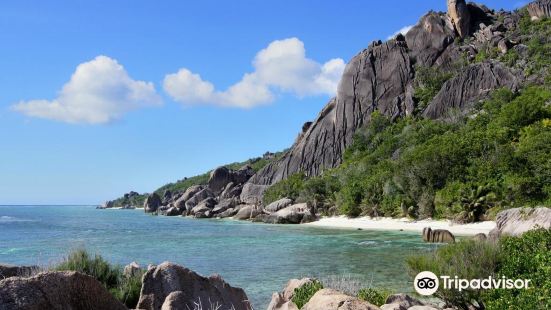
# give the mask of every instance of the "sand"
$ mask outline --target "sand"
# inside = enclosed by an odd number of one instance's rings
[[[430,227],[433,229],[444,229],[448,230],[455,235],[460,235],[467,236],[482,233],[488,234],[496,225],[494,221],[489,221],[467,224],[457,224],[447,220],[436,220],[428,219],[415,221],[405,218],[398,219],[390,218],[373,218],[369,217],[349,218],[342,216],[336,216],[334,217],[324,217],[317,221],[305,224],[304,225],[320,227],[347,229],[380,230],[401,230],[406,231],[421,232],[424,227]]]

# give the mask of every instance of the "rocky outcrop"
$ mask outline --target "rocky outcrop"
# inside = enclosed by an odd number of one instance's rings
[[[186,215],[189,215],[194,207],[198,205],[198,204],[206,199],[215,197],[214,193],[207,186],[200,191],[195,194],[195,195],[185,202]]]
[[[240,207],[239,211],[233,217],[234,219],[243,220],[247,220],[252,219],[258,215],[262,213],[260,209],[254,205],[245,205]]]
[[[449,17],[452,24],[459,35],[459,36],[463,38],[469,35],[470,29],[470,13],[467,6],[465,0],[447,0],[448,17]]]
[[[0,281],[0,309],[38,310],[45,309],[57,309],[122,310],[127,309],[124,305],[117,300],[105,289],[101,283],[92,277],[75,272],[46,272],[29,278],[13,277]]]
[[[231,309],[240,310],[247,310],[251,309],[248,299],[245,293],[242,289],[233,287],[224,281],[221,277],[216,275],[206,278],[184,267],[167,262],[165,262],[156,267],[151,268],[143,275],[143,284],[137,308],[147,310],[174,309],[195,309],[194,304],[199,302],[206,308],[210,309],[212,305],[217,305],[219,310],[227,310]]]
[[[40,270],[41,269],[37,266],[18,266],[6,264],[0,264],[0,280],[11,277],[28,277],[33,275],[39,272]]]
[[[537,227],[545,228],[547,229],[551,228],[551,208],[540,207],[538,208],[515,208],[502,211],[498,213],[495,220],[496,222],[496,227],[489,234],[492,239],[494,239],[504,235],[518,236]]]
[[[531,2],[527,5],[527,9],[529,13],[532,20],[538,20],[543,18],[547,18],[551,17],[551,0],[539,0]]]
[[[450,231],[442,229],[437,229],[433,230],[429,227],[425,227],[422,232],[422,237],[425,242],[434,243],[455,243],[455,238],[454,236]]]
[[[307,310],[378,310],[378,307],[367,302],[332,289],[321,289],[312,296],[311,299],[300,309]]]
[[[147,213],[151,213],[156,212],[158,208],[162,205],[162,201],[160,197],[157,193],[152,193],[154,194],[149,195],[144,202],[144,211]]]
[[[268,307],[268,310],[298,310],[298,307],[292,301],[295,291],[295,289],[299,288],[314,281],[314,279],[310,278],[305,278],[301,279],[293,279],[289,280],[282,292],[277,292],[273,293],[271,301]]]
[[[208,184],[209,188],[216,194],[220,194],[230,182],[235,185],[244,183],[254,174],[254,170],[250,166],[246,165],[235,171],[233,171],[225,167],[219,167],[212,171],[209,179]]]
[[[472,65],[455,77],[445,82],[441,89],[427,107],[423,114],[425,117],[434,118],[446,118],[450,116],[450,111],[465,111],[472,108],[473,104],[482,99],[487,98],[493,90],[504,87],[514,91],[518,89],[520,81],[519,73],[497,62],[489,62]]]

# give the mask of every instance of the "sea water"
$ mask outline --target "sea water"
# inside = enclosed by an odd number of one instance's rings
[[[412,279],[407,273],[405,258],[409,255],[433,249],[433,245],[423,243],[418,233],[356,230],[346,230],[306,227],[302,225],[281,225],[259,224],[243,221],[157,216],[146,214],[141,210],[98,210],[93,206],[0,206],[0,263],[51,266],[63,259],[72,249],[85,248],[91,252],[100,254],[110,262],[122,265],[135,261],[143,266],[169,261],[183,265],[205,276],[218,272],[231,285],[244,288],[256,309],[265,309],[271,298],[272,292],[280,291],[289,279],[310,276],[325,278],[349,278],[368,287],[386,287],[402,292],[412,292]]]

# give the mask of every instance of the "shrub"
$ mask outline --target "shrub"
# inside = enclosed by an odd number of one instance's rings
[[[85,249],[77,249],[69,254],[64,260],[53,269],[61,271],[67,270],[79,272],[93,277],[99,281],[113,296],[130,308],[134,308],[138,303],[142,282],[142,272],[129,277],[124,276],[121,266],[114,266],[105,261],[101,256],[96,254],[92,256]]]
[[[302,189],[306,178],[303,173],[297,173],[290,176],[286,179],[280,181],[274,184],[268,188],[265,192],[263,198],[263,202],[265,206],[272,202],[285,197],[295,200],[298,198],[300,193]]]
[[[453,244],[442,246],[430,253],[411,256],[406,259],[407,264],[411,275],[414,276],[422,271],[430,271],[438,276],[442,275],[455,276],[465,279],[472,279],[485,278],[492,275],[493,276],[501,258],[499,247],[493,243],[487,242],[478,242],[471,240],[466,240]],[[434,295],[442,299],[448,304],[458,307],[462,309],[467,309],[473,305],[473,300],[480,301],[481,292],[474,290],[463,290],[460,292],[457,290],[444,289],[441,287]]]
[[[452,73],[448,72],[444,72],[435,68],[431,67],[424,67],[418,66],[416,69],[415,82],[414,97],[418,103],[418,110],[422,111],[434,97],[438,92],[442,86],[448,79],[452,77]]]
[[[358,298],[368,302],[374,305],[379,306],[385,304],[387,298],[391,295],[390,291],[385,289],[371,288],[363,288],[365,289],[361,289],[358,293]]]
[[[324,288],[323,287],[322,283],[316,280],[313,280],[315,281],[306,284],[294,290],[294,294],[292,298],[293,303],[295,303],[299,309],[303,307],[317,291],[318,291]]]
[[[527,232],[520,237],[506,237],[501,239],[500,243],[502,254],[501,264],[497,267],[497,277],[505,276],[510,279],[530,279],[529,289],[499,289],[486,291],[483,296],[483,300],[487,309],[551,309],[551,229],[538,229]]]

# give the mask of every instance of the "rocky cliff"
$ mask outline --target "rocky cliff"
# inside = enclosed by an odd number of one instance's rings
[[[492,90],[503,87],[516,90],[523,77],[520,73],[498,62],[490,60],[464,66],[459,62],[464,59],[472,59],[487,46],[503,47],[503,52],[518,44],[518,40],[507,39],[505,34],[513,33],[520,18],[519,12],[495,12],[481,5],[450,0],[448,4],[449,12],[428,12],[405,36],[399,35],[387,42],[375,41],[357,55],[347,64],[335,98],[332,98],[289,150],[281,159],[268,165],[254,175],[244,187],[242,197],[249,203],[259,202],[263,189],[297,172],[303,172],[308,176],[319,175],[323,170],[340,165],[345,148],[351,144],[355,131],[369,122],[371,113],[377,111],[391,118],[402,117],[413,114],[419,107],[414,95],[414,83],[417,69],[421,67],[431,67],[441,71],[453,72],[453,76],[427,106],[422,108],[421,114],[432,119],[446,118],[450,110],[466,111],[476,102],[487,97]],[[539,9],[536,14],[544,14]]]

